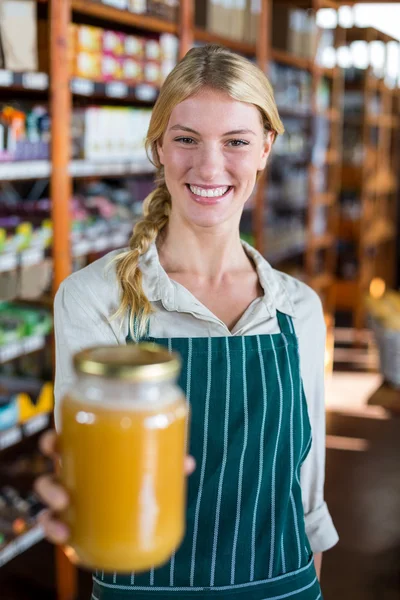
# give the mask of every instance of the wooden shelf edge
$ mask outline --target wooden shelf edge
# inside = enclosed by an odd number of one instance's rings
[[[334,276],[329,273],[323,273],[317,276],[311,277],[310,277],[308,282],[311,287],[318,290],[323,289],[330,286],[330,285],[334,284]]]
[[[272,48],[270,58],[276,62],[281,63],[311,72],[314,70],[314,64],[312,60],[306,58],[298,57],[292,54],[282,50],[273,49]]]
[[[255,45],[228,38],[223,37],[200,28],[194,28],[194,41],[212,44],[218,44],[227,47],[232,50],[249,56],[256,56],[256,47]]]
[[[310,238],[308,246],[309,249],[316,250],[326,248],[334,244],[336,238],[330,233],[325,233],[325,234],[313,237]]]
[[[136,28],[159,33],[168,33],[178,35],[178,24],[167,21],[148,15],[137,14],[126,10],[122,10],[100,3],[96,3],[89,0],[71,0],[71,4],[72,10],[82,14],[89,15],[107,21],[108,24],[114,23],[131,26]]]

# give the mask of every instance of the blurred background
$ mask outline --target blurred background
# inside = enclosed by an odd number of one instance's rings
[[[47,543],[35,519],[41,507],[32,491],[32,479],[52,468],[37,450],[38,435],[52,425],[53,390],[52,299],[63,278],[128,241],[134,221],[140,216],[143,198],[152,190],[154,171],[145,154],[143,141],[160,85],[176,63],[192,46],[217,41],[254,61],[269,75],[286,132],[275,143],[269,166],[245,208],[241,226],[242,237],[261,251],[274,267],[302,279],[317,291],[323,303],[327,328],[326,365],[326,498],[341,541],[323,557],[322,584],[325,600],[392,600],[400,598],[400,315],[398,230],[399,226],[400,4],[344,4],[331,0],[300,0],[288,4],[275,0],[0,0],[0,596],[2,600],[70,600],[90,598],[90,574],[74,569],[60,550]]]

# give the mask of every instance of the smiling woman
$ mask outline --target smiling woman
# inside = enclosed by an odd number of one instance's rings
[[[60,400],[73,379],[70,356],[86,347],[152,341],[181,354],[183,368],[179,384],[190,402],[190,452],[198,467],[189,478],[185,537],[181,546],[166,564],[144,573],[94,573],[93,600],[147,600],[151,598],[265,600],[289,597],[294,600],[318,600],[322,597],[317,575],[322,553],[336,543],[337,535],[324,500],[325,417],[324,404],[324,360],[325,330],[321,304],[315,293],[303,283],[274,270],[258,252],[240,240],[239,222],[259,174],[265,167],[276,136],[283,131],[270,84],[264,74],[251,62],[216,45],[192,49],[167,78],[154,108],[146,142],[148,151],[157,169],[157,187],[145,200],[143,217],[136,225],[128,248],[110,254],[68,278],[60,288],[55,301],[56,359],[56,427],[63,427],[58,415]],[[49,479],[37,485],[45,500],[55,512],[68,504],[68,497]],[[49,539],[64,543],[68,535],[56,518],[47,517],[46,531]],[[112,455],[113,448],[101,448]]]

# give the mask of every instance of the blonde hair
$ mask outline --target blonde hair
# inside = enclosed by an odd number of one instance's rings
[[[265,134],[273,133],[273,139],[284,131],[274,98],[272,88],[266,76],[255,64],[223,47],[215,45],[209,45],[204,47],[191,49],[166,78],[152,112],[150,123],[145,144],[148,157],[157,169],[156,188],[144,201],[144,217],[135,225],[128,249],[116,257],[116,271],[122,294],[120,306],[115,316],[123,316],[130,310],[129,328],[132,338],[136,341],[145,335],[152,308],[142,289],[142,275],[138,266],[140,258],[147,250],[167,224],[171,208],[171,198],[165,182],[163,168],[159,158],[157,146],[162,139],[174,107],[190,96],[194,95],[204,88],[227,92],[233,99],[254,105],[260,112]]]

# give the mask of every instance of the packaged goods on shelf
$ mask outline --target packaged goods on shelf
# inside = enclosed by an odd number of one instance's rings
[[[33,0],[2,0],[0,3],[0,37],[2,52],[0,55],[0,68],[12,71],[36,71],[38,66],[37,32],[36,9],[36,2]]]
[[[152,15],[156,16],[167,21],[176,22],[178,18],[179,0],[147,0],[147,12]]]
[[[71,24],[69,31],[69,44],[68,51],[71,76],[105,83],[116,81],[121,81],[133,85],[145,83],[160,87],[165,77],[176,64],[178,55],[178,41],[176,37],[170,34],[164,34],[146,37],[84,25]]]
[[[102,3],[111,6],[120,10],[125,10],[129,8],[129,0],[101,0]]]
[[[0,376],[0,431],[5,431],[17,425],[23,425],[30,424],[26,427],[23,427],[22,434],[28,434],[32,435],[49,421],[36,418],[42,415],[49,415],[53,409],[53,384],[39,379],[28,377],[20,377]],[[4,435],[0,441],[0,449],[4,448]]]
[[[335,32],[335,29],[329,29],[325,28],[319,30],[318,35],[318,42],[316,55],[315,60],[318,65],[323,67],[332,68],[336,66]]]
[[[289,52],[296,56],[307,58],[313,58],[314,54],[317,37],[317,29],[314,15],[307,10],[294,8],[288,5],[274,3],[272,13],[272,44],[273,48]]]
[[[49,158],[50,131],[50,118],[47,107],[40,105],[35,105],[31,107],[21,104],[15,105],[4,105],[0,107],[0,161],[12,161],[41,160]]]
[[[46,336],[52,331],[52,318],[50,313],[46,311],[32,308],[17,304],[2,302],[0,305],[0,347],[25,338],[36,336]]]
[[[73,114],[72,123],[72,138],[73,158],[82,158],[92,161],[130,161],[139,164],[149,164],[144,147],[144,142],[151,116],[151,110],[145,109],[106,107],[91,107],[86,109],[76,109]]]
[[[269,78],[274,89],[274,95],[279,109],[287,109],[295,113],[300,113],[308,114],[311,110],[312,78],[308,72],[302,70],[272,62],[270,66]]]

